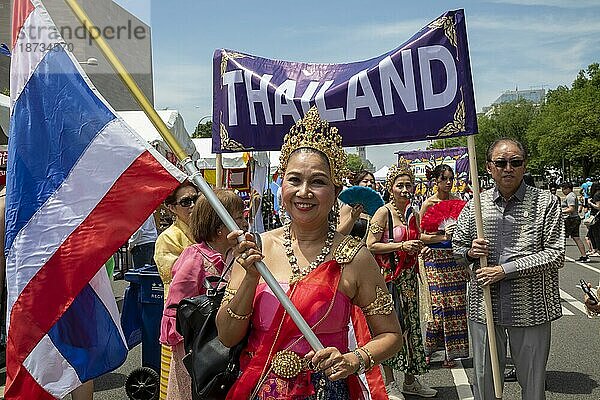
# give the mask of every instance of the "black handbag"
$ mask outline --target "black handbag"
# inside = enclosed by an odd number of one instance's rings
[[[207,290],[206,294],[181,300],[178,307],[176,317],[176,329],[183,337],[186,354],[182,360],[192,379],[192,396],[194,400],[203,400],[224,399],[228,391],[239,375],[239,357],[245,344],[245,340],[230,349],[220,342],[215,322],[215,318],[223,297],[225,287],[219,288],[223,281],[222,277],[206,277],[204,284]]]

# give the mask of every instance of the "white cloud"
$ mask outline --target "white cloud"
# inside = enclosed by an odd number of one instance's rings
[[[527,6],[544,6],[571,9],[591,8],[600,6],[597,0],[490,0],[491,3],[506,4],[518,5]]]
[[[567,16],[563,14],[559,15],[519,15],[499,17],[476,15],[470,18],[467,22],[468,31],[480,30],[509,31],[514,31],[518,32],[523,36],[534,34],[567,35],[595,34],[600,33],[600,26],[597,17]]]

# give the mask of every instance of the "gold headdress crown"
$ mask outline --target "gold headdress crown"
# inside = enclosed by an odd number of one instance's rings
[[[279,169],[282,174],[285,172],[291,154],[298,149],[303,148],[309,148],[314,149],[324,154],[328,160],[330,168],[332,181],[337,186],[342,186],[344,178],[349,174],[346,165],[347,156],[342,146],[342,138],[336,127],[330,127],[328,121],[321,119],[317,109],[314,105],[305,115],[302,119],[296,122],[285,136],[280,156],[280,164]]]
[[[407,160],[400,156],[399,162],[395,164],[390,167],[387,174],[386,181],[386,187],[388,192],[392,194],[392,187],[397,177],[404,175],[408,175],[411,181],[414,185],[415,178],[413,173]]]

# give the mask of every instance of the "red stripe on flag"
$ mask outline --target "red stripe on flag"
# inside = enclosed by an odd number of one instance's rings
[[[358,347],[362,347],[372,339],[365,316],[360,308],[353,305],[351,315],[352,323],[354,328],[357,344]],[[388,400],[388,398],[380,367],[371,368],[366,374],[365,374],[370,395],[372,400]]]
[[[41,400],[57,400],[39,385],[25,368],[20,369],[18,379],[15,380],[11,391],[14,393],[18,393],[18,397],[9,397],[11,398],[25,399],[32,400],[30,399]],[[10,398],[5,396],[5,399]]]
[[[32,3],[28,0],[15,0],[13,6],[12,31],[12,38],[13,50],[16,43],[19,33],[23,26],[26,20],[29,15],[35,8]]]
[[[68,308],[74,299],[102,266],[145,220],[167,195],[180,184],[147,150],[120,176],[110,190],[90,214],[61,245],[56,252],[28,283],[14,304],[12,310],[6,350],[7,382],[5,399],[15,399],[30,400],[30,397],[23,397],[16,388],[23,386],[18,380],[21,375],[22,363],[36,345]]]

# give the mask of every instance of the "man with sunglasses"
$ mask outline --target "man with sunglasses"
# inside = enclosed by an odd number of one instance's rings
[[[548,192],[525,184],[523,180],[526,163],[526,153],[521,143],[512,139],[500,139],[491,144],[487,152],[487,169],[494,181],[494,187],[480,194],[485,238],[477,239],[474,208],[472,200],[463,209],[458,219],[453,238],[453,251],[458,262],[470,269],[471,277],[468,305],[468,322],[472,340],[474,376],[474,394],[476,399],[486,400],[495,398],[487,336],[483,288],[489,286],[492,296],[493,312],[500,370],[505,369],[507,350],[509,344],[523,400],[545,400],[545,371],[550,348],[551,322],[561,316],[558,271],[564,264],[565,250],[565,234],[559,199]],[[478,260],[487,256],[488,267],[481,267]]]

